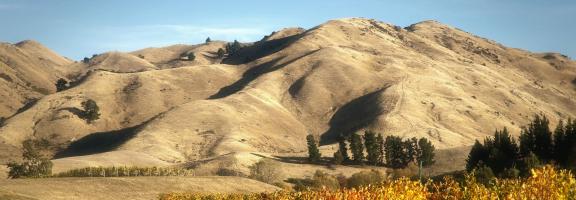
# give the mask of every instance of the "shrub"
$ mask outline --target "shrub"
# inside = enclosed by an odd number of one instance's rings
[[[474,170],[472,172],[473,175],[479,183],[481,183],[485,185],[488,185],[495,177],[495,176],[491,168],[487,166],[482,164]]]
[[[34,178],[50,176],[52,173],[52,169],[53,163],[48,159],[41,155],[38,149],[38,144],[32,140],[27,140],[23,142],[23,163],[17,163],[12,161],[7,164],[7,166],[9,169],[8,178],[24,178],[22,177]]]
[[[344,158],[341,152],[339,151],[341,150],[338,150],[334,153],[333,158],[333,164],[338,165],[339,165],[343,162]]]
[[[283,175],[282,174],[280,170],[280,165],[276,162],[272,160],[268,159],[263,159],[248,168],[250,168],[250,174],[249,178],[250,178],[261,181],[266,183],[273,184],[281,181]]]
[[[385,175],[381,172],[377,170],[373,170],[369,171],[364,171],[353,174],[350,178],[347,179],[346,183],[346,187],[352,188],[376,184],[380,183],[386,180]]]
[[[211,38],[209,37],[207,37],[205,41],[205,43],[210,43],[211,42]]]
[[[187,55],[187,59],[190,61],[194,61],[196,57],[194,53],[192,52],[191,52]]]

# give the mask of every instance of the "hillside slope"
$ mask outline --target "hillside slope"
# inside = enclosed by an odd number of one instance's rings
[[[27,104],[32,104],[35,100],[40,98],[45,95],[55,92],[54,84],[58,78],[65,76],[67,72],[66,66],[73,62],[59,55],[54,52],[34,41],[27,40],[16,44],[0,43],[0,99],[3,99],[0,103],[0,117],[6,118],[12,115]]]
[[[115,57],[117,62],[102,65],[101,69],[112,66],[123,69],[125,63],[142,62],[147,70],[100,72],[91,73],[83,83],[71,89],[44,97],[36,105],[8,120],[0,130],[0,148],[12,149],[10,156],[16,156],[19,145],[26,138],[48,139],[55,148],[54,154],[59,158],[82,156],[76,163],[99,164],[91,161],[101,159],[104,153],[122,158],[130,154],[135,164],[140,156],[143,164],[156,163],[163,164],[229,157],[242,161],[247,153],[262,153],[274,155],[303,155],[306,150],[304,139],[307,134],[319,135],[322,144],[332,144],[337,136],[369,129],[387,135],[429,138],[439,150],[465,147],[505,126],[515,135],[537,113],[546,114],[552,122],[576,116],[576,62],[560,54],[550,53],[539,54],[503,46],[497,43],[434,21],[426,21],[404,28],[368,19],[353,18],[330,21],[306,31],[299,29],[286,29],[273,34],[266,39],[246,46],[234,55],[221,60],[209,58],[216,49],[225,46],[220,41],[198,46],[178,46],[146,49]],[[88,124],[70,112],[88,98],[96,100],[103,116],[93,124]],[[173,61],[183,52],[191,51],[204,56],[195,62]],[[323,150],[329,155],[333,149],[326,146]],[[102,165],[111,164],[106,160]]]

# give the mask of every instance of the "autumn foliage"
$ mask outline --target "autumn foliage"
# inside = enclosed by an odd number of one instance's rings
[[[313,190],[299,192],[287,191],[281,191],[270,193],[230,194],[173,193],[160,195],[161,200],[232,199],[301,199],[305,200],[320,199],[332,200],[341,199],[351,200],[376,199],[413,200],[430,199],[435,200],[462,199],[497,200],[495,199],[558,200],[568,200],[576,198],[576,180],[573,174],[566,170],[558,170],[550,166],[531,170],[531,176],[524,179],[494,179],[487,185],[477,182],[474,176],[468,175],[461,183],[451,178],[445,178],[443,181],[422,183],[404,178],[390,181],[386,181],[376,185],[372,185],[356,188],[349,188],[331,191],[327,189]]]

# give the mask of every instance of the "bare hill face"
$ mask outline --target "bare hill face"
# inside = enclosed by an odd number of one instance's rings
[[[214,42],[197,46],[176,46],[146,49],[128,54],[112,53],[91,59],[98,69],[128,69],[128,71],[110,70],[90,74],[86,81],[74,88],[42,98],[36,105],[12,118],[0,130],[0,139],[4,148],[17,152],[20,143],[26,138],[47,139],[56,147],[55,154],[62,157],[79,156],[80,162],[102,159],[99,153],[121,157],[128,152],[137,164],[139,156],[143,163],[177,163],[254,152],[273,154],[302,154],[306,149],[304,138],[309,133],[320,135],[322,144],[331,144],[336,136],[363,130],[371,130],[385,134],[409,137],[428,137],[438,149],[458,148],[470,145],[477,139],[490,135],[498,128],[508,127],[512,133],[518,133],[521,126],[529,122],[533,114],[544,113],[553,121],[576,116],[576,85],[572,83],[576,76],[576,62],[558,54],[538,54],[506,47],[494,42],[433,21],[423,22],[404,28],[366,19],[342,19],[328,22],[309,30],[286,29],[273,34],[266,39],[247,46],[221,61],[212,57],[225,43]],[[103,116],[93,124],[88,124],[69,110],[79,109],[80,102],[88,98],[96,100]],[[178,56],[193,51],[198,60],[192,61],[177,60]],[[145,72],[129,73],[136,63],[144,68],[136,70]],[[112,133],[126,134],[120,141],[111,137]],[[92,149],[95,145],[107,148]],[[245,157],[235,156],[239,161]]]
[[[27,104],[32,104],[35,100],[40,98],[45,95],[55,92],[54,84],[56,80],[66,74],[65,66],[71,63],[71,61],[58,55],[47,48],[36,42],[27,40],[16,44],[0,43],[0,97],[2,100],[0,103],[0,117],[6,118],[12,115]]]

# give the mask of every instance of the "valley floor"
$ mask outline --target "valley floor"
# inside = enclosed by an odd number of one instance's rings
[[[47,200],[70,199],[78,199],[89,200],[93,199],[124,200],[140,200],[157,199],[161,193],[176,192],[237,193],[260,192],[271,192],[280,188],[253,180],[245,178],[233,177],[173,177],[128,177],[94,178],[56,178],[34,179],[6,179],[0,180],[0,199],[40,199]]]

